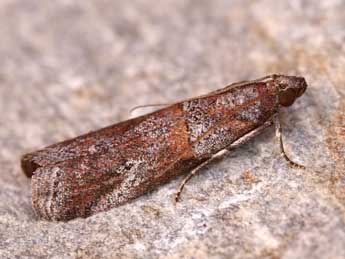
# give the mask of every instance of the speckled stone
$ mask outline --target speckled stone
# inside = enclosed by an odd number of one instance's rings
[[[118,1],[110,0],[95,1],[75,0],[38,1],[2,0],[0,6],[0,258],[242,258],[345,258],[345,29],[345,0],[301,0],[287,1],[213,0]],[[181,202],[175,205],[172,201],[182,177],[177,179],[153,192],[121,207],[83,219],[78,219],[65,223],[40,221],[35,217],[31,204],[30,180],[21,172],[19,159],[22,154],[45,146],[128,118],[130,109],[137,105],[152,103],[169,103],[210,92],[233,82],[256,78],[273,73],[305,76],[309,86],[307,92],[290,108],[282,110],[283,131],[286,150],[294,160],[307,166],[305,171],[289,168],[279,154],[279,146],[272,129],[222,159],[210,164],[188,183],[183,193]]]

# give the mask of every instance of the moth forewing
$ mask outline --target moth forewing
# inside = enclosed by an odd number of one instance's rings
[[[23,156],[22,167],[27,176],[32,176],[32,197],[34,210],[40,218],[51,220],[67,220],[78,217],[86,217],[126,203],[182,174],[192,171],[193,176],[199,167],[212,160],[215,156],[223,154],[225,149],[232,149],[253,138],[273,123],[273,118],[278,112],[279,106],[291,103],[305,91],[306,85],[304,78],[273,75],[252,81],[237,83],[206,95],[181,101],[149,114],[126,121],[62,142]]]

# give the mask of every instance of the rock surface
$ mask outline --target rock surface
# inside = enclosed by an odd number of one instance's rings
[[[345,0],[309,0],[280,1],[218,0],[115,1],[111,0],[93,1],[77,0],[37,1],[3,0],[0,6],[0,258],[306,258],[345,258],[345,29]],[[30,182],[21,171],[19,161],[21,154],[76,135],[128,118],[128,111],[135,105],[151,103],[166,103],[206,93],[236,81],[252,79],[274,73],[303,75],[309,84],[307,92],[290,108],[282,111],[285,146],[291,157],[308,167],[303,171],[289,168],[279,155],[279,148],[273,128],[223,159],[207,166],[187,186],[179,204],[174,205],[172,199],[180,182],[180,178],[124,206],[84,219],[78,219],[65,223],[39,221],[35,216],[31,206]]]

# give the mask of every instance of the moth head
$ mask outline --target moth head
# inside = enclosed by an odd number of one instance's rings
[[[279,98],[279,104],[283,106],[289,106],[293,104],[295,100],[299,97],[306,91],[307,85],[306,81],[303,77],[291,76],[278,75],[274,75],[273,77],[275,82],[278,84],[279,94],[278,92]]]

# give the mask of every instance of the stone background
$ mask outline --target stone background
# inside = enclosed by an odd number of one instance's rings
[[[155,1],[69,0],[41,1],[1,0],[0,6],[0,258],[299,258],[345,258],[345,44],[345,0],[332,0],[251,1],[247,0],[173,0]],[[307,92],[290,108],[282,112],[285,146],[291,157],[309,167],[304,171],[289,168],[279,155],[279,147],[272,128],[253,141],[221,160],[206,166],[186,187],[181,203],[174,205],[172,199],[182,177],[129,204],[86,219],[78,219],[65,223],[38,221],[31,208],[30,182],[21,171],[19,163],[21,154],[128,118],[130,108],[140,104],[173,102],[220,88],[232,82],[260,77],[272,73],[279,73],[304,76],[309,84]]]

